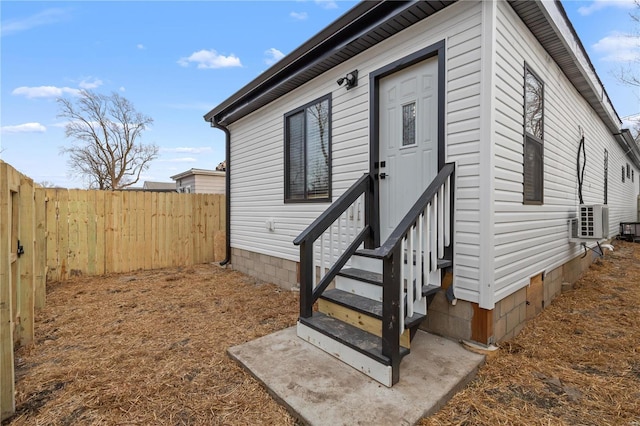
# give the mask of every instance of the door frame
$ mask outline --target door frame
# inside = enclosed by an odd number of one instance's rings
[[[373,231],[375,248],[380,245],[380,218],[379,203],[380,199],[378,174],[379,168],[379,105],[379,85],[381,79],[394,73],[433,57],[437,57],[438,80],[437,85],[438,94],[437,103],[437,159],[437,172],[441,170],[445,163],[445,143],[444,139],[445,129],[445,41],[442,40],[373,71],[369,74],[370,100],[370,114],[369,118],[370,128],[370,162],[369,169],[373,179],[373,206],[370,225]]]

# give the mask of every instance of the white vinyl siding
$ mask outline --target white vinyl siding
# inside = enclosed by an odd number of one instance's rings
[[[456,285],[477,293],[478,249],[478,185],[480,45],[480,3],[459,2],[418,23],[336,67],[297,89],[229,126],[231,133],[231,239],[232,247],[297,261],[300,251],[291,241],[328,207],[328,203],[284,203],[284,138],[283,117],[285,113],[330,93],[332,98],[332,199],[336,199],[369,169],[369,73],[410,54],[444,39],[446,43],[447,71],[446,161],[457,161],[457,187],[456,202],[467,207],[456,213],[456,265]],[[336,79],[358,68],[358,86],[348,91],[336,84]],[[266,220],[273,220],[276,229],[269,231],[265,225]]]
[[[202,193],[225,194],[225,172],[216,172],[215,171],[216,175],[195,175],[195,193]]]
[[[496,82],[496,121],[494,161],[495,167],[495,269],[494,302],[499,300],[528,284],[531,277],[541,272],[549,271],[583,252],[580,245],[568,243],[568,218],[575,217],[578,204],[576,162],[578,145],[583,131],[585,137],[587,161],[583,186],[584,202],[588,204],[602,203],[604,195],[603,176],[604,149],[609,151],[609,184],[610,232],[614,236],[621,220],[635,220],[637,189],[620,182],[620,167],[628,161],[608,129],[544,50],[508,4],[504,2],[498,2]],[[523,83],[525,62],[537,73],[545,84],[544,181],[544,206],[522,205],[523,171]]]

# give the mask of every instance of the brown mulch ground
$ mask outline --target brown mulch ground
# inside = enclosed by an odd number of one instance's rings
[[[190,268],[161,270],[94,278],[77,278],[70,282],[49,284],[47,306],[37,314],[35,345],[16,352],[17,412],[8,425],[134,424],[208,425],[217,424],[295,424],[294,419],[251,377],[226,356],[227,348],[295,324],[298,308],[298,295],[216,266],[200,265]],[[571,291],[563,294],[515,338],[502,344],[500,350],[490,356],[474,381],[450,401],[440,412],[420,423],[424,425],[538,425],[640,425],[640,245],[615,241],[616,250],[594,264]]]

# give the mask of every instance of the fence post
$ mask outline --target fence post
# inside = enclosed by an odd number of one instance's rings
[[[3,420],[13,414],[15,409],[14,380],[13,335],[13,319],[11,285],[11,221],[12,217],[11,200],[11,194],[9,186],[9,174],[10,170],[7,164],[0,160],[0,420]]]

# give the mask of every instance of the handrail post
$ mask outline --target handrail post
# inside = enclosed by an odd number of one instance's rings
[[[371,176],[369,174],[369,178],[367,181],[367,186],[365,192],[365,226],[369,225],[371,230],[366,237],[364,243],[364,247],[368,249],[372,249],[376,247],[375,244],[374,233],[377,232],[374,228],[373,219],[373,215],[374,207],[373,203],[374,199],[373,189],[373,185]]]
[[[383,259],[383,300],[382,336],[382,354],[390,359],[392,371],[392,384],[399,382],[400,355],[400,330],[399,326],[400,306],[400,276],[399,269],[403,266],[398,264],[400,259],[401,249],[400,245],[397,245],[388,256]]]
[[[450,234],[449,245],[445,249],[445,258],[449,259],[453,259],[454,235],[455,228],[454,224],[455,206],[455,163],[452,163],[453,169],[449,177],[449,236]]]
[[[300,318],[310,318],[312,315],[313,299],[312,294],[313,290],[312,286],[314,269],[313,266],[313,241],[303,241],[300,245]]]

